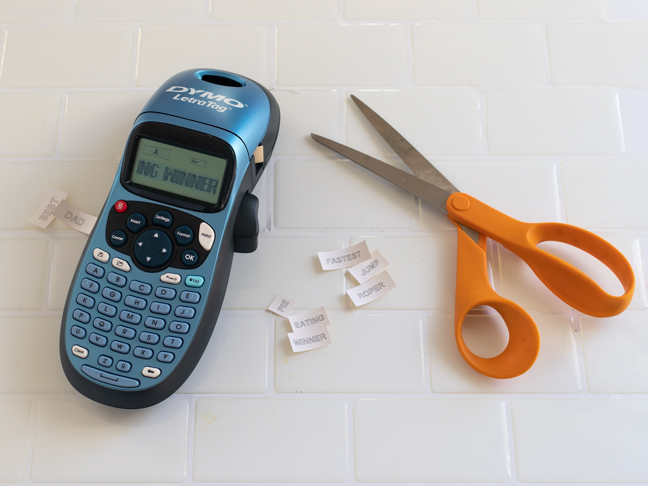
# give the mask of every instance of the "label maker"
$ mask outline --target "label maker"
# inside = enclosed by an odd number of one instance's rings
[[[175,392],[195,368],[209,341],[224,299],[234,252],[247,253],[255,251],[259,229],[257,214],[259,201],[252,193],[272,153],[279,129],[280,113],[275,99],[264,87],[245,77],[223,71],[200,69],[181,72],[167,80],[152,96],[134,123],[114,183],[77,267],[65,305],[60,336],[60,353],[63,369],[70,383],[86,397],[109,406],[132,409],[152,406]]]

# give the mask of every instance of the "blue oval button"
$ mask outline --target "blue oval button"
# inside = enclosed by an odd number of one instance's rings
[[[189,287],[199,288],[200,286],[201,288],[204,283],[204,278],[200,276],[187,276],[185,280],[185,284]]]

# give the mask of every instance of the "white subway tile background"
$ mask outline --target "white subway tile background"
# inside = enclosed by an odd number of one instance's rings
[[[648,483],[648,303],[645,262],[648,254],[648,3],[642,0],[131,0],[0,0],[0,270],[0,483],[25,484],[256,483],[330,484],[405,483]],[[156,87],[175,72],[198,67],[224,69],[247,76],[270,88],[281,107],[281,131],[272,160],[258,187],[262,233],[256,253],[236,255],[223,310],[206,353],[193,374],[171,399],[145,410],[114,410],[84,398],[69,385],[60,368],[58,346],[61,312],[85,237],[56,221],[43,231],[27,222],[51,186],[69,192],[68,200],[90,214],[100,213],[133,121]],[[548,292],[520,260],[498,244],[489,244],[488,256],[494,289],[528,309],[538,326],[543,344],[534,368],[513,380],[495,380],[476,373],[460,357],[453,338],[456,231],[446,218],[424,203],[322,148],[309,138],[312,131],[404,167],[348,99],[353,93],[386,118],[460,189],[520,220],[567,222],[595,232],[618,247],[632,264],[638,284],[628,311],[614,318],[596,319],[575,311]],[[386,257],[397,289],[358,310],[344,294],[356,282],[342,270],[322,272],[316,252],[344,248],[363,240]],[[301,311],[324,306],[330,314],[331,346],[295,355],[287,342],[288,323],[265,310],[277,293],[289,296]],[[465,320],[464,339],[481,356],[497,355],[508,337],[500,320],[477,310]],[[543,247],[585,269],[608,291],[618,292],[618,283],[606,268],[579,252],[554,243]]]

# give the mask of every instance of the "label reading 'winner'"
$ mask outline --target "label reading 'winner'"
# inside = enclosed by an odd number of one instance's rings
[[[131,175],[132,182],[136,184],[208,203],[215,204],[218,200],[227,163],[225,159],[142,138],[139,142]]]

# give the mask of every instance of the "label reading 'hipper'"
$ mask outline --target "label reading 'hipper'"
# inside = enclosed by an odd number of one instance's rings
[[[268,308],[273,313],[281,316],[287,318],[289,317],[290,313],[296,304],[296,302],[289,299],[281,295],[277,295],[271,304]]]
[[[356,307],[362,306],[383,296],[396,287],[395,283],[386,270],[363,284],[346,291]]]
[[[362,242],[347,248],[325,252],[318,252],[318,256],[320,260],[323,270],[332,270],[350,267],[360,262],[362,262],[370,258],[370,253],[367,245],[365,241]]]
[[[330,336],[327,326],[316,326],[303,331],[287,333],[293,352],[298,352],[307,351],[320,348],[331,344]]]
[[[389,264],[387,260],[382,256],[378,250],[376,250],[371,253],[371,258],[354,266],[347,271],[361,284],[379,274],[385,270]]]
[[[318,326],[326,326],[330,324],[329,320],[324,307],[320,307],[320,308],[310,311],[294,315],[288,317],[292,329],[297,332],[306,330]]]

